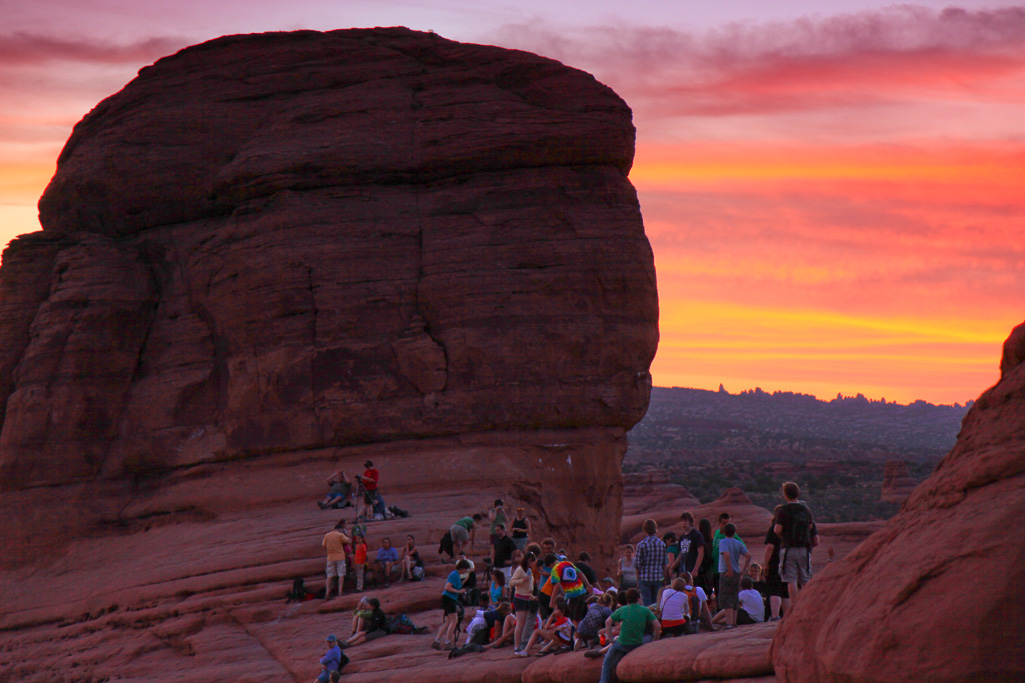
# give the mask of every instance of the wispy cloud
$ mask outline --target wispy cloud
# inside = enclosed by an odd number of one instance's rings
[[[186,39],[174,37],[154,37],[126,44],[121,44],[77,38],[65,38],[21,32],[15,32],[0,36],[0,63],[7,67],[25,65],[45,64],[56,61],[69,61],[78,63],[125,64],[140,66],[177,50],[188,44]]]

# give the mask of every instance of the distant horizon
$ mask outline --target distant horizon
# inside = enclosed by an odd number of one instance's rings
[[[721,384],[726,394],[733,396],[738,396],[744,393],[760,391],[767,395],[772,395],[776,393],[811,396],[820,402],[829,402],[836,399],[838,394],[844,399],[855,399],[860,395],[870,402],[882,404],[884,399],[886,404],[906,407],[920,401],[934,406],[941,407],[963,408],[968,407],[976,401],[978,396],[962,401],[957,401],[950,403],[938,403],[919,398],[903,402],[892,400],[884,396],[874,398],[862,392],[850,394],[840,391],[828,397],[824,398],[816,394],[780,388],[769,390],[762,387],[752,387],[735,392],[730,390],[722,382]],[[714,388],[710,388],[686,386],[664,386],[653,384],[653,388],[664,389],[683,389],[719,393],[719,384]]]

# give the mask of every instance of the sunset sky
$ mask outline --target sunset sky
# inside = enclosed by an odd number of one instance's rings
[[[531,50],[588,71],[617,91],[634,109],[638,150],[631,178],[638,189],[646,228],[655,253],[661,308],[661,343],[652,370],[656,386],[802,391],[827,399],[840,393],[903,401],[966,402],[996,381],[1002,340],[1025,315],[1025,8],[980,2],[889,5],[866,2],[735,0],[727,3],[589,1],[480,3],[467,0],[322,0],[141,3],[122,0],[3,2],[0,29],[0,242],[39,229],[35,207],[74,123],[99,101],[122,87],[143,66],[180,48],[228,33],[401,24],[456,40]]]

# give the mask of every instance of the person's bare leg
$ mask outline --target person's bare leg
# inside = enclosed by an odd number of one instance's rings
[[[788,585],[788,592],[791,605],[795,604],[798,596],[799,590],[797,582],[789,582]]]
[[[778,596],[770,596],[769,603],[770,601],[770,614],[771,618],[779,618],[780,614],[780,610],[782,599]]]
[[[736,626],[737,612],[735,608],[728,608],[725,610],[726,614],[726,621],[728,626]]]
[[[727,610],[726,609],[720,611],[712,618],[711,623],[714,624],[720,624],[726,622],[726,616]]]
[[[516,612],[516,622],[514,634],[514,650],[520,650],[522,642],[522,635],[526,625],[526,621],[528,617],[528,613],[525,611]]]

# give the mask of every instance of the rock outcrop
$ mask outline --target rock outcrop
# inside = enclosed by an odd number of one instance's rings
[[[0,463],[1,509],[23,511],[5,530],[13,540],[3,562],[23,562],[47,549],[46,533],[60,528],[81,533],[182,507],[170,501],[156,505],[145,487],[169,473],[281,454],[318,458],[335,448],[378,443],[404,444],[381,455],[395,467],[423,473],[422,488],[452,488],[464,476],[407,462],[476,434],[448,455],[451,466],[474,470],[469,461],[490,449],[511,453],[507,471],[474,481],[484,491],[497,488],[546,515],[539,522],[611,556],[618,524],[624,432],[645,414],[658,332],[654,266],[629,173],[635,140],[630,110],[617,95],[585,73],[528,53],[458,43],[404,28],[227,36],[161,59],[77,124],[39,206],[43,232],[20,237],[5,251],[0,279]],[[23,512],[30,499],[97,502],[73,515]],[[207,500],[189,514],[215,516],[227,505]]]
[[[910,475],[907,463],[903,461],[892,461],[885,462],[883,482],[881,489],[881,500],[886,502],[903,503],[915,488],[916,482]]]
[[[1025,550],[1020,541],[1025,507],[1025,323],[1015,329],[1004,346],[1000,381],[977,400],[963,422],[957,444],[927,480],[917,487],[894,518],[841,561],[832,564],[808,585],[792,614],[786,618],[773,643],[773,659],[778,680],[787,682],[928,680],[933,681],[1020,681],[1025,675],[1025,612],[1021,608],[1021,587],[1025,581]]]

